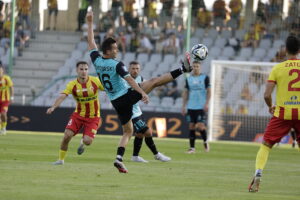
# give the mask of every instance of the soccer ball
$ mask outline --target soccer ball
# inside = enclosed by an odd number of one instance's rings
[[[201,44],[197,44],[193,46],[191,50],[191,54],[193,58],[194,59],[200,61],[205,60],[208,54],[208,49],[205,45]]]

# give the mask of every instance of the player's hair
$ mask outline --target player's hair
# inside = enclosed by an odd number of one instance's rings
[[[102,44],[101,46],[102,48],[101,47],[103,54],[106,54],[107,50],[111,50],[111,45],[117,42],[116,41],[116,40],[110,37],[106,39],[105,39]]]
[[[81,65],[88,65],[88,63],[84,61],[78,61],[76,64],[76,68],[80,67],[78,66]]]
[[[298,54],[300,45],[299,39],[295,36],[293,35],[291,35],[287,37],[286,42],[286,50],[288,54],[294,55]]]
[[[193,63],[194,65],[194,63],[197,64],[201,64],[200,61],[196,60],[194,60]]]
[[[139,65],[139,62],[137,61],[131,61],[129,65],[129,66],[132,65]]]

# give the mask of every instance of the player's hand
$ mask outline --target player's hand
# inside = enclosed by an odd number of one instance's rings
[[[181,111],[182,115],[186,115],[186,108],[184,107],[183,106]]]
[[[208,112],[208,106],[209,108],[208,104],[205,104],[204,109],[205,112]]]
[[[86,17],[87,23],[93,23],[93,11],[88,11]]]
[[[273,115],[275,110],[276,106],[272,105],[274,106],[269,107],[269,113]]]
[[[141,98],[142,102],[144,102],[146,104],[150,103],[149,102],[149,98],[147,94],[145,93],[142,94],[142,100]]]
[[[51,107],[47,109],[46,114],[50,114],[56,109],[52,107]]]

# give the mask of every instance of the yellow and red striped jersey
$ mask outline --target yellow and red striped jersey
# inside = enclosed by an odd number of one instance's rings
[[[11,79],[8,75],[3,75],[2,79],[1,77],[0,80],[0,100],[1,102],[6,101],[10,101],[10,88],[13,87],[13,83]]]
[[[77,112],[80,116],[88,118],[99,117],[100,117],[100,102],[98,96],[98,90],[104,90],[103,86],[100,81],[97,77],[89,76],[87,82],[82,84],[77,80],[73,80],[68,83],[65,89],[62,93],[67,95],[72,94],[77,103],[75,111],[76,114]]]
[[[277,83],[276,94],[276,108],[274,114],[274,116],[281,119],[292,120],[300,120],[300,60],[288,60],[274,66],[269,76],[268,81]]]

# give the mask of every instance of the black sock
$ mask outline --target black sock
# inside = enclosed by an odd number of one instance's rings
[[[158,152],[154,143],[152,136],[150,137],[145,137],[145,142],[154,155],[156,155]]]
[[[207,133],[205,129],[203,130],[199,130],[199,131],[204,142],[208,141],[207,140]]]
[[[190,148],[194,148],[195,146],[196,135],[195,134],[195,130],[190,130],[189,137],[190,144]]]
[[[124,160],[122,158],[125,152],[125,147],[118,147],[117,152],[117,160],[118,160],[122,162]]]
[[[183,74],[183,72],[181,68],[179,68],[170,72],[172,77],[174,78],[172,79],[175,79],[179,76]]]
[[[290,133],[293,140],[294,142],[296,139],[296,133],[293,129]]]
[[[142,145],[143,139],[144,138],[141,138],[135,137],[134,141],[133,156],[138,156]]]

